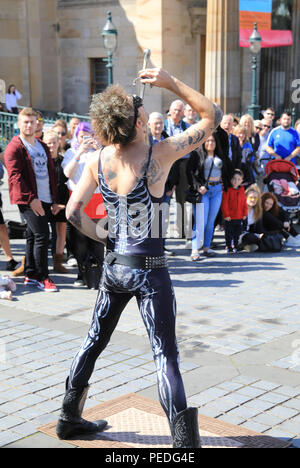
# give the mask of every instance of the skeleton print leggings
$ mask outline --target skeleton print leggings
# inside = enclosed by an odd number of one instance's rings
[[[93,371],[97,358],[106,347],[124,309],[131,298],[135,295],[151,343],[157,372],[159,400],[169,420],[172,421],[178,412],[187,408],[184,388],[179,368],[179,355],[175,335],[176,303],[173,289],[167,268],[151,270],[134,269],[121,265],[109,265],[104,262],[104,270],[95,307],[93,320],[88,334],[79,351],[73,361],[70,372],[69,383],[70,387],[86,386]]]

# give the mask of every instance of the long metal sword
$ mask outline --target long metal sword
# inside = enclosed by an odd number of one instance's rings
[[[151,55],[151,50],[149,49],[145,49],[144,52],[143,65],[143,69],[146,69]],[[141,87],[140,93],[140,97],[143,99],[144,97],[146,84],[142,84]]]

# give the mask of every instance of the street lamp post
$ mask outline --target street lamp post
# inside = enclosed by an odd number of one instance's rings
[[[254,29],[249,39],[250,46],[250,50],[252,55],[252,90],[251,105],[248,109],[249,114],[254,118],[252,119],[257,119],[259,115],[260,107],[257,101],[257,57],[261,50],[261,37],[257,30],[257,23],[254,23]]]
[[[106,23],[101,32],[104,47],[107,53],[107,59],[104,59],[108,62],[106,66],[108,69],[108,84],[111,85],[113,84],[113,54],[117,47],[117,38],[118,34],[116,29],[112,22],[112,15],[110,11],[107,14],[107,19]]]

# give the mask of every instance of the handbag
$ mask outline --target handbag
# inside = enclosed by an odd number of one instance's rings
[[[93,256],[94,255],[89,254],[84,262],[81,267],[81,271],[83,276],[83,279],[88,289],[93,289],[97,290],[99,286],[100,280],[102,275],[103,265],[103,261],[100,261]]]
[[[18,222],[16,221],[8,220],[5,222],[7,229],[9,238],[12,239],[24,239],[26,238],[26,234],[27,224],[25,223]]]
[[[186,194],[185,199],[187,202],[193,203],[191,204],[201,203],[202,199],[202,194],[192,186],[188,186],[190,187],[186,190]],[[214,163],[214,156],[212,162],[210,169],[207,179],[204,185],[207,190],[208,188],[208,181],[210,177]]]
[[[282,248],[283,242],[283,235],[279,232],[269,232],[264,234],[260,240],[259,246],[259,250],[262,252],[280,252]]]
[[[193,203],[191,204],[201,203],[202,199],[202,194],[196,190],[191,187],[189,187],[186,191],[186,195],[185,200],[188,202]]]

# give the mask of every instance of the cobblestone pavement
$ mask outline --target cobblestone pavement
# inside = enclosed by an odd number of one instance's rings
[[[228,256],[223,248],[223,233],[216,232],[217,257],[193,263],[189,260],[188,253],[182,240],[170,240],[167,245],[177,253],[169,259],[169,266],[178,302],[177,333],[181,358],[181,367],[189,404],[198,406],[200,413],[263,433],[291,441],[294,447],[300,447],[300,320],[299,261],[300,249],[285,249],[279,254],[242,253]],[[50,274],[59,288],[59,293],[48,294],[22,284],[22,278],[16,278],[17,290],[13,301],[0,301],[0,447],[58,447],[73,448],[70,444],[53,439],[37,432],[38,426],[57,419],[64,391],[64,383],[73,357],[88,329],[97,292],[72,286],[77,269],[70,269],[67,275]],[[134,299],[125,310],[110,343],[97,362],[86,408],[130,392],[134,392],[157,400],[156,376],[148,339]],[[24,252],[24,240],[12,241],[13,252],[18,260]],[[5,218],[18,219],[18,213],[6,202]],[[5,259],[2,253],[0,257],[0,273],[5,274]],[[5,200],[8,194],[1,188]]]

